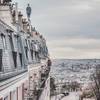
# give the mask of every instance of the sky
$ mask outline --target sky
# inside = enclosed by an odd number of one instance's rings
[[[32,16],[31,14],[32,25],[36,27],[37,31],[38,31],[42,34],[43,34],[47,41],[47,45],[50,53],[51,58],[57,58],[76,59],[85,59],[100,58],[100,0],[14,0],[18,2],[19,2],[19,8],[24,14],[25,16],[25,10],[28,2],[30,4],[32,8]]]

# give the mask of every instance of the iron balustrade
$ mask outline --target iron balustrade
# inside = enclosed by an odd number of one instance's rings
[[[47,70],[46,69],[45,73],[42,73],[41,76],[41,81],[39,85],[39,87],[37,91],[37,99],[35,100],[39,100],[39,99],[44,89],[46,81],[49,75],[49,72],[51,71]]]
[[[11,71],[5,72],[0,72],[0,82],[3,81],[4,81],[11,78],[21,74],[28,71],[28,69],[27,68],[23,68],[21,69],[16,69]]]

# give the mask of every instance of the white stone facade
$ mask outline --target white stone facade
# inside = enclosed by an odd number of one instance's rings
[[[29,21],[22,19],[21,19],[21,15],[19,16],[18,14],[18,20],[14,22],[14,15],[12,15],[13,9],[12,7],[11,9],[11,5],[7,4],[1,5],[0,3],[0,100],[28,100],[28,98],[32,97],[32,98],[32,100],[34,100],[33,98],[37,98],[35,100],[41,100],[43,99],[39,99],[42,95],[42,91],[43,93],[47,91],[46,98],[48,98],[44,100],[49,100],[49,84],[48,73],[49,73],[48,60],[49,56],[47,48],[45,39],[35,30],[27,29],[27,24],[31,25],[30,24]],[[29,92],[31,91],[31,89],[38,93],[36,94],[33,93],[34,92]],[[40,68],[44,66],[44,69]],[[16,14],[20,12],[16,12],[15,10]],[[44,75],[42,78],[42,74]],[[45,81],[45,85],[44,83]]]

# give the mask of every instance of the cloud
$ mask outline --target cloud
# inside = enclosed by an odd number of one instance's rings
[[[26,7],[27,3],[30,3],[32,7],[32,18],[31,16],[33,26],[35,26],[39,32],[41,32],[46,38],[50,53],[53,58],[76,58],[100,58],[100,52],[99,54],[100,47],[99,49],[100,39],[100,0],[27,0],[18,0],[20,8],[24,13],[25,15],[25,5]]]
[[[62,57],[67,58],[75,58],[73,59],[77,58],[79,59],[82,58],[86,58],[84,59],[89,58],[99,58],[100,56],[100,48],[99,43],[100,45],[100,40],[96,39],[92,39],[86,38],[88,39],[84,38],[69,38],[71,39],[67,38],[63,38],[65,39],[58,40],[54,40],[50,42],[48,42],[49,48],[51,52],[52,57],[55,53],[57,56],[57,57],[62,58]]]

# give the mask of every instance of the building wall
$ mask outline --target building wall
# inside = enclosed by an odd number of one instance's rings
[[[24,87],[22,85],[18,87],[18,100],[22,100],[23,98],[23,92],[24,92],[22,87]]]
[[[48,77],[47,81],[46,81],[44,90],[43,91],[39,100],[50,100],[50,77]]]
[[[8,92],[7,92],[7,88],[6,88],[6,92],[5,93],[3,93],[3,95],[1,96],[1,94],[0,94],[0,98],[2,98],[2,100],[24,100],[24,94],[26,94],[24,93],[25,92],[24,89],[26,88],[23,86],[23,84],[28,84],[26,83],[27,81],[24,81],[23,83],[20,84],[21,84],[16,86],[16,85],[12,85],[13,88],[10,87],[8,87],[10,90],[8,90]],[[14,87],[15,86],[15,87]],[[3,91],[2,92],[3,92]]]
[[[2,70],[0,70],[0,78],[3,81],[1,82],[0,83],[0,100],[25,100],[25,98],[27,98],[29,90],[30,80],[30,76],[32,76],[32,83],[34,89],[35,87],[35,85],[33,84],[35,81],[38,88],[39,88],[41,80],[41,71],[42,73],[41,65],[42,67],[41,59],[44,58],[46,59],[47,55],[45,58],[45,52],[43,49],[46,46],[44,42],[43,43],[43,38],[40,38],[40,34],[39,34],[34,37],[31,36],[31,32],[30,34],[23,31],[24,32],[20,32],[17,30],[19,26],[18,26],[17,22],[14,26],[12,23],[12,17],[10,7],[7,5],[3,5],[5,6],[0,6],[0,50],[2,50],[2,58],[0,57],[1,60],[0,61],[2,61]],[[49,100],[49,80],[48,78],[45,84],[46,85],[42,94],[40,100]],[[32,46],[30,45],[34,39],[35,43],[32,44],[35,45],[35,48],[33,48],[33,60],[32,57],[31,52]],[[19,54],[20,53],[22,53],[22,62],[23,64],[21,66],[21,60]],[[25,48],[26,46],[27,48],[27,54],[28,58],[26,57]],[[7,77],[4,79],[2,79],[5,75]],[[45,97],[45,98],[43,97],[44,95]],[[10,78],[8,77],[11,76]],[[40,49],[41,47],[42,49]],[[17,57],[16,55],[17,53]],[[35,65],[34,63],[35,61]],[[46,64],[45,62],[44,64]],[[39,50],[36,50],[37,49]],[[19,73],[20,72],[22,73]]]

